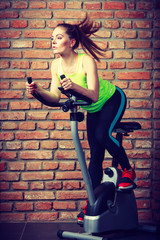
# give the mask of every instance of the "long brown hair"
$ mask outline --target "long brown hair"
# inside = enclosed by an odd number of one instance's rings
[[[98,62],[99,60],[98,54],[99,55],[104,56],[104,51],[105,53],[106,49],[101,49],[97,44],[93,42],[90,38],[91,35],[95,35],[96,32],[101,28],[100,24],[90,20],[88,16],[88,14],[86,14],[86,16],[83,21],[82,21],[78,24],[73,25],[71,24],[66,23],[58,24],[57,27],[63,27],[66,29],[66,33],[68,34],[70,39],[75,39],[76,41],[75,45],[73,46],[73,50],[74,49],[78,48],[79,44],[81,44],[83,51],[87,53],[87,50]]]

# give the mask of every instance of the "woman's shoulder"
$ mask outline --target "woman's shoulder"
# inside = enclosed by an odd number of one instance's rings
[[[59,64],[60,58],[57,58],[53,59],[51,64],[54,65],[58,66],[57,65]]]
[[[89,55],[84,53],[82,56],[83,58],[83,64],[94,63],[95,61],[93,57],[89,56]]]
[[[55,72],[57,72],[60,59],[58,58],[54,59],[51,63],[51,70]]]
[[[86,72],[89,66],[91,67],[91,66],[95,68],[96,68],[96,64],[95,59],[87,54],[84,54],[84,55],[82,63],[85,70]]]

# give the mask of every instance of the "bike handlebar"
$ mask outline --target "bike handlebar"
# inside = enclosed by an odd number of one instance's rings
[[[79,106],[90,105],[92,102],[93,101],[89,98],[73,90],[64,90],[64,88],[63,87],[59,87],[58,89],[69,98],[66,102],[57,102],[59,103],[53,102],[49,102],[44,99],[38,92],[34,91],[33,92],[32,94],[34,97],[45,105],[52,107],[62,107],[63,111],[67,112],[70,109],[74,108],[75,106]],[[30,85],[32,82],[32,78],[30,77],[28,77],[27,80]],[[60,75],[61,79],[65,78],[65,75]],[[71,98],[74,96],[77,98],[75,99]],[[81,101],[76,101],[78,100],[83,100]]]
[[[62,104],[60,103],[49,102],[44,99],[38,92],[34,91],[31,93],[37,100],[38,100],[44,104],[45,105],[52,107],[62,107]],[[32,78],[30,77],[28,77],[27,80],[30,85],[32,82]]]

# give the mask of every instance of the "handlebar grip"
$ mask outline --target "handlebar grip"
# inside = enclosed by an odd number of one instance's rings
[[[71,89],[67,90],[63,90],[65,89],[61,86],[62,87],[58,87],[59,90],[68,97],[70,97],[70,95],[72,95],[76,97],[80,100],[85,101],[85,103],[80,105],[88,105],[92,104],[92,100],[89,98]],[[63,74],[61,75],[60,76],[61,80],[65,78],[65,75]]]
[[[32,82],[32,78],[30,77],[28,77],[27,80],[30,85]]]
[[[50,102],[49,102],[44,99],[43,98],[40,94],[35,91],[33,91],[32,94],[34,97],[42,103],[48,106],[53,107],[61,107],[62,105],[62,103],[56,103],[52,102],[54,103]],[[32,77],[28,77],[27,80],[30,85],[32,82]]]
[[[57,88],[61,91],[61,93],[65,94],[69,99],[71,97],[71,93],[70,95],[69,91],[64,90],[63,86],[61,86]],[[64,74],[63,74],[61,75],[60,76],[60,77],[62,81],[65,77],[66,78]]]
[[[60,76],[60,77],[62,81],[65,77],[65,75],[63,74],[61,75]]]
[[[62,93],[65,91],[63,87],[62,86],[57,88],[59,89]],[[60,76],[60,77],[62,81],[65,77],[65,75],[63,74],[61,75]]]

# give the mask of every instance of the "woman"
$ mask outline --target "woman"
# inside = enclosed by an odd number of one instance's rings
[[[88,15],[86,17],[81,23],[76,25],[66,24],[59,24],[54,30],[52,36],[52,47],[55,54],[59,54],[60,58],[55,59],[52,63],[51,67],[52,77],[51,89],[50,92],[43,89],[38,85],[34,83],[30,84],[26,83],[28,92],[36,91],[44,98],[49,101],[59,102],[61,93],[58,88],[61,84],[65,90],[72,89],[92,99],[93,103],[89,106],[82,107],[87,111],[87,128],[88,140],[90,148],[91,157],[89,167],[89,172],[94,189],[99,185],[102,179],[102,164],[106,148],[114,158],[118,159],[123,171],[122,177],[126,179],[119,184],[119,189],[128,189],[133,188],[132,181],[136,180],[136,175],[134,169],[132,169],[122,145],[121,147],[118,142],[111,134],[116,123],[121,120],[123,114],[126,106],[126,97],[122,90],[109,82],[105,81],[98,77],[96,63],[94,59],[99,60],[99,56],[104,54],[104,50],[100,49],[89,37],[98,31],[100,27],[88,19]],[[81,54],[74,51],[78,47],[80,43],[85,53]],[[60,75],[65,74],[66,78],[60,81]]]

